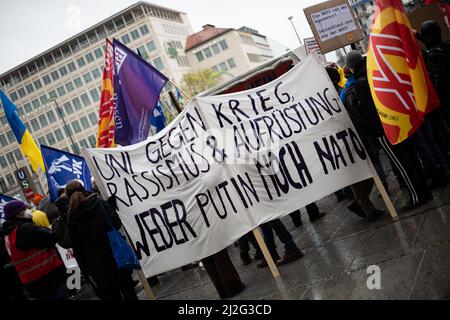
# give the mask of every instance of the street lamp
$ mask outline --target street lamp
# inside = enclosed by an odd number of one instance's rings
[[[292,20],[293,20],[293,16],[290,16],[288,19],[291,23],[294,30],[296,34],[300,44],[301,47],[303,44],[298,33]]]
[[[50,102],[54,102],[56,106],[56,108],[60,117],[63,122],[63,123],[66,133],[68,136],[72,145],[73,151],[78,154],[79,154],[78,146],[75,143],[73,139],[71,131],[67,124],[65,120],[65,118],[62,112],[56,99],[54,98],[53,98],[48,101]]]

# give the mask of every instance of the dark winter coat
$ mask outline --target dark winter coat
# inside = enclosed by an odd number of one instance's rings
[[[120,219],[113,208],[95,194],[92,194],[87,197],[85,202],[81,203],[73,212],[69,212],[68,225],[68,229],[71,243],[75,257],[83,274],[89,277],[94,284],[100,288],[108,288],[115,287],[120,270],[117,266],[114,259],[107,234],[111,229],[106,218],[105,212],[115,229],[119,229],[121,225]]]
[[[43,249],[55,247],[57,241],[56,236],[50,229],[37,226],[30,219],[18,218],[16,219],[8,220],[2,225],[4,236],[9,235],[17,226],[18,228],[16,234],[16,245],[18,250],[29,250],[35,248]],[[42,297],[66,285],[67,276],[65,267],[62,265],[47,275],[25,286],[30,295],[36,297]]]

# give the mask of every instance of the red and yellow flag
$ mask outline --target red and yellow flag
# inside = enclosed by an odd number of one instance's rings
[[[115,147],[114,140],[114,94],[113,81],[114,63],[113,44],[106,38],[105,55],[105,64],[103,74],[102,91],[101,93],[100,106],[98,128],[97,144],[95,145],[99,148],[106,148]]]
[[[408,138],[420,127],[424,120],[424,115],[439,106],[439,101],[429,78],[421,52],[401,1],[397,0],[377,0],[371,30],[369,47],[367,55],[367,74],[373,98],[383,125],[387,137],[392,144],[397,144]]]

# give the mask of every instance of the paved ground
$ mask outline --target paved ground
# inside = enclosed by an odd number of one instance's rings
[[[412,299],[450,299],[450,187],[432,192],[436,198],[427,205],[406,213],[399,213],[401,221],[395,222],[387,215],[375,222],[369,223],[345,209],[348,202],[337,203],[333,195],[318,201],[319,208],[329,214],[313,225],[309,221],[304,208],[302,211],[303,226],[295,229],[289,217],[281,219],[292,233],[297,244],[306,253],[303,258],[290,264],[279,267],[281,278],[276,281],[272,276],[268,268],[261,269],[256,267],[256,262],[244,267],[240,261],[238,248],[230,246],[229,251],[233,261],[247,289],[232,299]],[[196,300],[220,299],[205,271],[197,267],[187,271],[176,270],[159,276],[160,283],[152,288],[157,299]],[[366,284],[368,276],[367,269],[371,265],[378,265],[381,270],[381,290],[369,290]],[[390,182],[394,203],[397,208],[403,204],[402,193],[390,175]],[[75,299],[96,299],[87,285]],[[375,189],[371,197],[378,207],[382,208],[382,203]],[[140,298],[144,300],[144,294],[139,284]],[[278,242],[279,254],[283,253],[282,245]]]

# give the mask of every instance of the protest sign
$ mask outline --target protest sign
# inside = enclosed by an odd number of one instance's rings
[[[74,255],[72,249],[66,249],[56,244],[56,247],[66,268],[67,270],[78,267],[78,265]]]
[[[347,0],[331,0],[304,9],[304,12],[315,38],[319,45],[323,54],[330,52],[363,39],[363,35],[359,25],[353,14],[353,12]]]
[[[373,176],[366,152],[333,86],[316,55],[312,54],[281,77],[261,87],[241,92],[217,96],[199,97],[193,100],[174,121],[159,133],[138,144],[114,149],[85,149],[83,153],[102,193],[117,198],[118,213],[129,235],[147,277],[159,274],[211,255],[225,248],[260,224],[283,216],[346,186]]]
[[[1,194],[0,195],[0,226],[2,225],[5,220],[3,208],[6,203],[10,201],[15,200],[14,198]]]
[[[313,52],[315,52],[319,55],[318,56],[322,62],[326,62],[326,58],[324,54],[323,55],[318,44],[315,38],[313,37],[309,37],[311,38],[304,38],[304,41],[306,53],[308,55]]]

